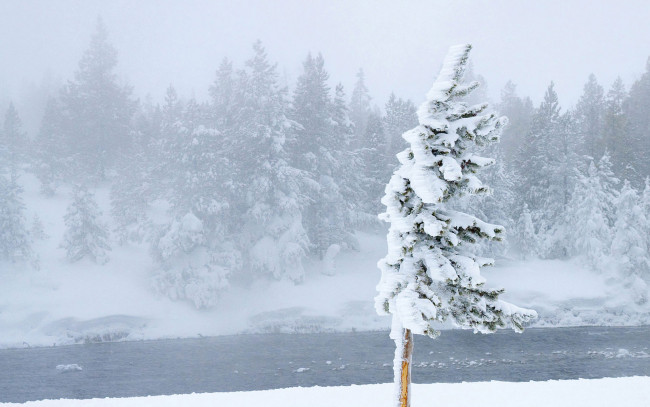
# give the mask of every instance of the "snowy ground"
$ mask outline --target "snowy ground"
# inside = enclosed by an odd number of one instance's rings
[[[101,266],[85,260],[70,265],[65,259],[64,251],[59,247],[63,233],[63,216],[69,197],[64,190],[54,198],[45,200],[38,194],[38,183],[27,174],[24,178],[28,222],[38,212],[49,238],[36,244],[40,257],[41,270],[17,269],[14,265],[0,263],[0,347],[45,346],[108,340],[128,340],[206,336],[244,332],[304,332],[389,329],[389,320],[374,313],[373,299],[379,274],[376,263],[386,252],[385,237],[381,234],[358,233],[362,249],[358,252],[342,252],[335,260],[334,276],[324,274],[322,262],[308,262],[306,280],[301,286],[285,281],[260,281],[247,288],[233,287],[222,299],[219,307],[210,311],[198,311],[189,303],[172,301],[155,293],[151,283],[151,261],[146,247],[114,247],[108,264]],[[507,288],[504,298],[519,305],[536,309],[541,317],[536,325],[633,325],[650,323],[650,307],[635,306],[628,292],[604,276],[579,267],[577,262],[535,260],[524,262],[501,259],[495,268],[484,270],[490,285]],[[95,193],[106,217],[108,211],[108,191],[100,190]]]
[[[413,384],[412,395],[414,405],[456,406],[541,407],[573,407],[577,406],[604,407],[638,407],[650,405],[650,377],[631,377],[590,380],[578,380],[535,382],[483,382],[448,384]],[[14,406],[37,407],[98,407],[105,406],[128,407],[214,406],[225,405],[245,407],[274,406],[290,407],[295,406],[325,407],[336,406],[370,406],[374,407],[391,406],[392,384],[358,386],[295,388],[248,392],[215,393],[112,399],[68,400],[48,400],[23,403],[0,403],[4,407]]]

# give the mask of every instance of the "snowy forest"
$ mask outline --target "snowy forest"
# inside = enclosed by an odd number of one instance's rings
[[[27,403],[42,407],[71,404],[100,406],[182,405],[291,406],[435,406],[638,407],[650,402],[650,27],[648,0],[497,1],[289,0],[114,0],[0,1],[0,407]]]
[[[233,286],[247,286],[258,280],[287,280],[300,285],[308,272],[306,261],[322,261],[324,273],[336,273],[326,265],[341,253],[359,250],[358,231],[383,234],[386,226],[377,219],[385,186],[398,164],[395,155],[406,147],[401,135],[417,123],[415,102],[393,94],[386,100],[376,100],[367,86],[363,69],[357,70],[354,88],[346,89],[328,73],[326,54],[305,54],[300,74],[290,86],[260,40],[251,45],[247,62],[238,67],[226,56],[216,70],[207,101],[180,95],[170,84],[161,103],[139,98],[115,75],[119,52],[112,46],[108,29],[100,20],[72,78],[48,97],[37,133],[29,134],[21,123],[21,114],[11,102],[4,115],[0,141],[0,260],[3,269],[19,274],[52,267],[42,261],[41,242],[63,236],[56,244],[59,258],[69,263],[88,261],[109,266],[112,252],[119,248],[147,253],[151,260],[152,289],[172,299],[190,302],[197,308],[219,308],[221,294]],[[632,84],[617,80],[605,86],[592,74],[580,85],[583,94],[574,106],[562,106],[552,81],[537,106],[510,81],[490,107],[510,119],[498,144],[488,146],[485,154],[497,163],[484,171],[482,179],[492,192],[479,198],[461,200],[459,205],[486,220],[506,227],[503,242],[480,243],[479,252],[492,256],[519,259],[576,259],[590,269],[622,282],[637,305],[648,302],[650,273],[650,58]],[[26,212],[23,182],[29,176],[38,180],[41,208],[58,199],[66,202],[63,231],[51,230],[37,211]],[[465,79],[482,83],[470,102],[488,101],[486,79],[470,68]],[[108,205],[101,209],[96,195],[107,196]]]

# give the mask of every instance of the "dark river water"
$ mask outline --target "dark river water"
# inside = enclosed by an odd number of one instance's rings
[[[240,335],[195,339],[89,344],[60,347],[0,350],[0,402],[20,402],[43,399],[69,398],[120,397],[199,392],[217,392],[266,389],[300,386],[328,386],[392,382],[393,345],[386,332],[358,332],[354,333]],[[520,335],[509,331],[501,331],[492,335],[474,334],[470,331],[445,331],[436,341],[418,335],[415,339],[413,382],[420,383],[499,380],[516,381],[612,377],[639,375],[650,376],[650,327],[628,327],[533,328]],[[83,370],[61,370],[57,365],[78,364]]]

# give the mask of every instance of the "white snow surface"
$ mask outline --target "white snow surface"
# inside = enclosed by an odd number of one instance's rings
[[[650,377],[604,378],[602,379],[535,382],[492,382],[417,384],[412,385],[412,401],[414,405],[507,407],[570,407],[579,406],[602,407],[634,407],[650,405]],[[199,407],[207,406],[270,407],[308,406],[312,407],[351,406],[388,407],[392,405],[393,384],[376,384],[333,387],[292,388],[246,392],[212,393],[124,398],[114,398],[79,400],[46,400],[23,403],[0,403],[4,407],[14,406],[35,407],[154,407],[188,406]]]
[[[300,285],[287,280],[260,279],[246,288],[233,283],[213,309],[197,310],[190,302],[174,301],[155,292],[151,272],[153,266],[147,246],[114,246],[109,263],[101,266],[86,259],[70,264],[59,246],[63,236],[63,215],[70,198],[67,191],[60,191],[54,198],[44,199],[38,194],[38,182],[26,174],[23,179],[28,220],[37,213],[42,220],[48,239],[39,242],[40,271],[0,262],[0,347],[50,346],[99,341],[132,340],[207,336],[248,332],[315,332],[390,329],[390,317],[377,316],[373,307],[378,277],[377,260],[387,254],[385,231],[359,232],[360,252],[342,251],[335,256],[336,267],[332,268],[332,259],[305,262],[305,279]],[[504,300],[539,311],[540,319],[533,324],[539,326],[616,325],[650,324],[650,304],[638,305],[634,303],[635,295],[620,282],[585,266],[586,262],[537,260],[518,261],[496,258],[495,267],[484,268],[483,274],[489,286],[505,288]],[[108,191],[100,188],[94,192],[105,218],[109,212]]]

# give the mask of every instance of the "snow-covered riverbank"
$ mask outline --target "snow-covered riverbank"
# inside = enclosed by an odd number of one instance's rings
[[[24,184],[29,217],[38,214],[42,219],[48,238],[39,242],[40,270],[20,269],[11,264],[0,264],[0,347],[47,346],[98,341],[210,336],[246,332],[309,332],[389,329],[389,318],[376,316],[373,299],[380,274],[375,262],[387,253],[384,233],[357,233],[360,251],[342,251],[332,262],[313,261],[305,263],[306,279],[299,286],[289,281],[259,280],[247,287],[234,283],[213,310],[198,310],[188,302],[174,301],[155,292],[151,277],[152,263],[146,246],[115,246],[110,255],[112,260],[103,266],[85,260],[70,264],[59,246],[63,231],[62,220],[67,202],[64,194],[45,200],[39,196],[38,182],[26,174]],[[615,280],[603,274],[586,269],[577,261],[541,260],[518,261],[497,258],[496,266],[483,271],[489,285],[507,289],[503,298],[516,304],[537,310],[540,315],[537,326],[618,325],[638,325],[650,323],[650,305],[635,305],[631,293]],[[101,189],[96,193],[104,214],[109,212],[108,193]]]
[[[631,407],[646,406],[650,404],[650,377],[630,377],[589,380],[576,380],[514,383],[508,382],[486,382],[446,384],[413,384],[413,403],[417,405],[432,404],[438,406],[466,406],[473,405],[507,407],[511,406],[544,407],[548,406],[561,407],[589,406],[594,407]],[[391,405],[392,384],[331,387],[294,388],[249,392],[215,393],[127,398],[117,399],[113,398],[82,400],[48,400],[29,402],[22,404],[0,403],[4,407],[14,406],[37,407],[101,407],[105,406],[120,407],[153,407],[190,406],[195,407],[225,405],[244,407],[275,406],[287,407],[308,405],[312,407],[349,406],[387,407]]]

